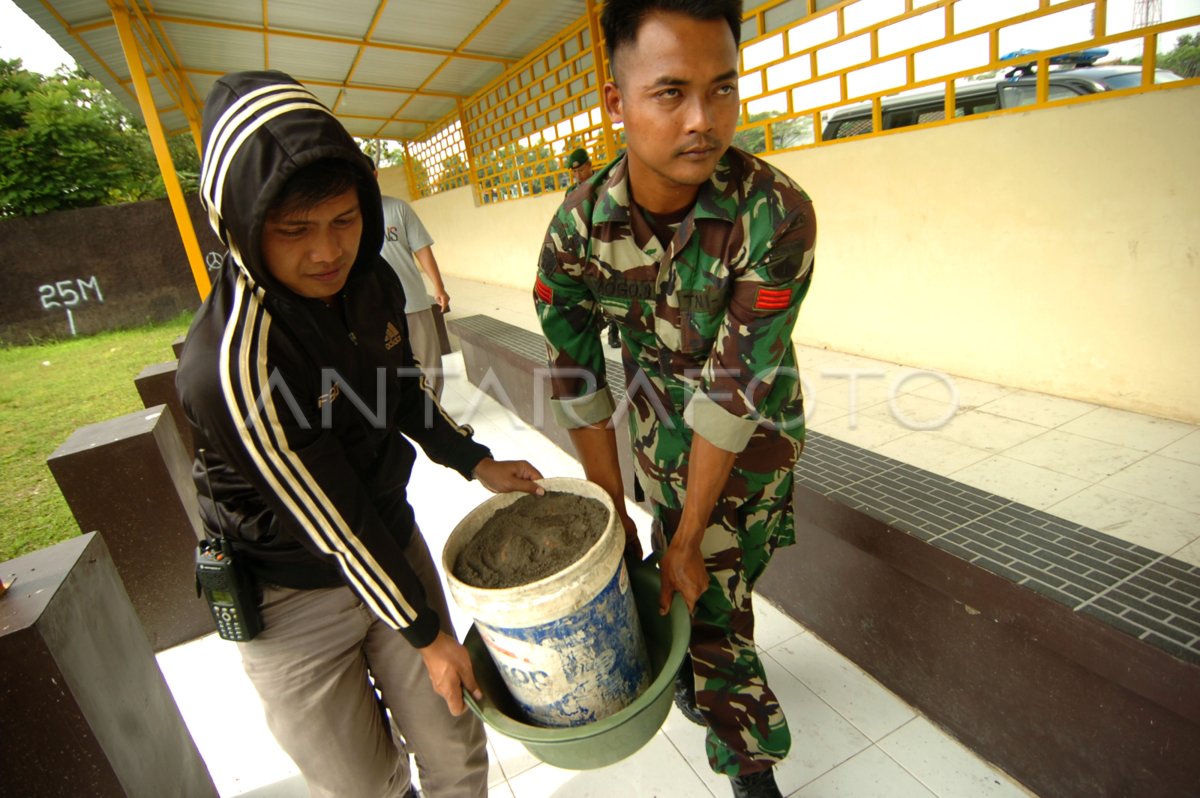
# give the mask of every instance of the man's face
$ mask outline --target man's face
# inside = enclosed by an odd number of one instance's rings
[[[261,250],[269,273],[294,293],[307,298],[328,299],[336,295],[344,286],[359,249],[363,223],[356,189],[351,189],[306,209],[273,210],[268,212],[262,233]]]
[[[638,202],[651,211],[673,211],[693,200],[698,186],[708,180],[733,138],[739,115],[737,80],[738,50],[725,20],[699,20],[682,14],[653,12],[640,24],[635,43],[620,46],[614,56],[614,83],[605,85],[605,103],[612,120],[624,123],[628,150],[630,182]],[[653,208],[653,199],[659,195],[666,202],[684,200],[674,208]]]
[[[589,160],[577,167],[569,169],[574,183],[578,184],[591,177],[593,173],[592,163]]]

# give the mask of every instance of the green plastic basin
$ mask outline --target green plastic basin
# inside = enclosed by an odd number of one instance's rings
[[[561,728],[548,728],[528,723],[510,695],[474,624],[464,639],[483,697],[481,702],[466,694],[467,705],[485,724],[505,736],[519,741],[537,759],[560,768],[582,770],[604,767],[628,757],[648,742],[661,727],[672,705],[674,678],[685,655],[690,637],[690,618],[683,599],[676,594],[669,615],[661,616],[658,611],[660,580],[657,568],[646,562],[630,568],[630,580],[651,663],[652,681],[648,688],[629,705],[611,716],[581,726]]]

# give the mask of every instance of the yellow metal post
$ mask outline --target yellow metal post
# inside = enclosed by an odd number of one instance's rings
[[[169,150],[161,122],[157,113],[137,42],[134,36],[128,10],[117,0],[108,0],[146,125],[183,244],[200,297],[204,299],[212,288],[198,242]]]
[[[404,153],[404,163],[411,201],[414,201],[421,198],[416,181],[414,171],[412,167],[412,158],[407,141],[402,142]]]
[[[472,188],[474,199],[476,205],[482,205],[481,190],[478,181],[478,177],[476,173],[474,157],[472,151],[474,144],[473,139],[468,128],[466,115],[464,111],[464,104],[460,98],[457,102],[457,108],[460,130],[463,140],[467,165],[469,184]]]

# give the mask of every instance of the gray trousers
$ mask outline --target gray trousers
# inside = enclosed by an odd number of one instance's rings
[[[436,397],[440,400],[444,383],[441,364],[442,355],[432,308],[428,308],[424,310],[406,314],[410,337],[410,344],[417,361],[420,365],[430,388]]]
[[[281,747],[292,757],[308,784],[312,798],[387,798],[407,796],[410,784],[408,753],[415,755],[423,794],[429,798],[485,798],[487,791],[487,755],[484,728],[470,711],[456,718],[450,714],[444,700],[434,692],[418,650],[369,611],[348,587],[317,590],[299,590],[266,586],[263,599],[264,632],[248,643],[238,643],[245,669],[262,699],[268,724]],[[404,553],[424,586],[430,605],[439,611],[443,630],[454,635],[436,569],[421,534],[416,530]],[[369,671],[381,693],[402,739],[390,734],[367,676]]]

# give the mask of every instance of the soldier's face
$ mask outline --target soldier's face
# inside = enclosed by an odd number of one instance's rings
[[[653,12],[640,24],[635,43],[620,46],[614,56],[615,83],[605,85],[605,105],[612,119],[625,125],[631,187],[639,204],[653,212],[675,211],[694,200],[699,185],[708,180],[733,138],[739,115],[737,80],[738,50],[725,20],[699,20],[682,14]]]
[[[591,162],[587,161],[581,165],[570,170],[573,182],[580,183],[590,178],[593,174],[593,167]]]

